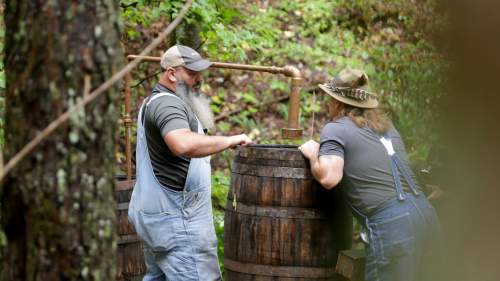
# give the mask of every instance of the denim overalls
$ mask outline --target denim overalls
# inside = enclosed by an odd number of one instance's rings
[[[211,174],[210,157],[200,158],[191,158],[185,186],[183,191],[177,191],[161,186],[154,174],[148,151],[142,117],[148,106],[154,99],[166,96],[177,96],[167,93],[160,93],[153,96],[143,103],[139,112],[137,132],[136,163],[136,180],[129,207],[128,216],[138,235],[144,241],[144,252],[147,271],[142,281],[158,280],[181,281],[187,280],[198,281],[222,280],[217,255],[217,240],[213,224],[211,200]],[[203,134],[202,125],[198,120],[198,133]]]
[[[435,210],[418,188],[412,179],[409,167],[398,157],[393,148],[391,139],[385,136],[379,138],[386,149],[391,166],[396,192],[396,197],[384,202],[369,214],[363,214],[351,205],[354,215],[363,226],[367,236],[365,273],[365,281],[411,281],[420,280],[422,273],[420,269],[425,258],[433,248],[440,235],[440,227]],[[400,172],[413,193],[409,194],[404,192],[400,179]]]

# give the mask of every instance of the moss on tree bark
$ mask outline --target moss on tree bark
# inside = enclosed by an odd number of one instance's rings
[[[115,145],[119,108],[117,86],[106,95],[101,97],[73,116],[69,122],[60,128],[46,140],[9,175],[0,190],[1,220],[8,242],[0,257],[0,280],[112,280],[115,276],[115,257],[116,245],[115,222],[115,203],[113,197],[113,176]],[[96,87],[117,70],[123,60],[119,42],[118,2],[110,0],[76,1],[56,0],[29,1],[23,0],[6,0],[5,5],[6,39],[5,44],[6,91],[5,158],[9,158],[48,124],[83,97],[84,77],[90,77],[92,88]]]

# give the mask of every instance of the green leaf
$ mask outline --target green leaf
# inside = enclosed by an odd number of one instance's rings
[[[228,132],[231,127],[232,126],[228,123],[223,121],[217,123],[217,126],[220,131],[224,133]]]
[[[4,71],[0,71],[0,88],[5,89],[5,73]]]
[[[243,96],[244,101],[247,103],[253,104],[257,104],[258,102],[256,98],[254,93],[244,93]]]

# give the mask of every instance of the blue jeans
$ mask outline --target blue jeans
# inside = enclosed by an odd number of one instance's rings
[[[423,263],[432,250],[436,250],[441,236],[440,227],[436,213],[433,207],[423,195],[417,196],[409,194],[406,200],[400,201],[395,198],[385,202],[370,216],[362,218],[368,233],[369,243],[366,247],[367,251],[365,270],[365,281],[410,281],[423,280]]]

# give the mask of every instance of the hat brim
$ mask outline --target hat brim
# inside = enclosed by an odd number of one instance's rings
[[[377,100],[375,99],[369,99],[365,101],[359,101],[338,95],[330,90],[328,88],[325,84],[319,84],[318,86],[325,92],[332,97],[340,102],[356,107],[370,109],[377,108],[379,104]]]
[[[202,71],[210,67],[213,63],[207,60],[203,59],[187,64],[185,64],[184,67],[190,70],[195,71],[197,72]]]

